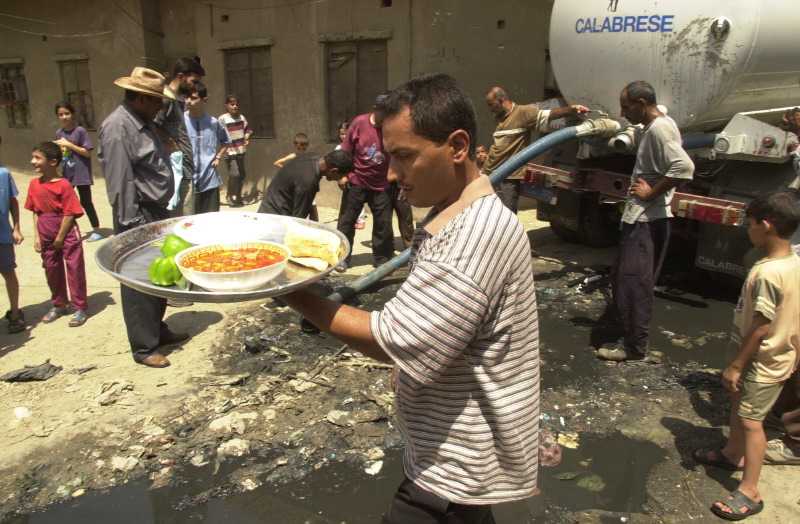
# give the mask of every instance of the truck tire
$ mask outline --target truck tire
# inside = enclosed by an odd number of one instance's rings
[[[564,226],[553,221],[550,221],[550,228],[557,236],[566,241],[574,243],[580,243],[578,236],[578,232],[571,230]]]
[[[584,199],[576,236],[580,242],[595,247],[609,247],[617,245],[619,240],[619,221],[612,218],[619,215],[615,205],[598,203],[596,197],[588,196]]]

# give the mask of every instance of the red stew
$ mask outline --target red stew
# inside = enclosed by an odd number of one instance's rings
[[[263,249],[251,248],[230,250],[222,250],[201,254],[188,260],[183,261],[182,265],[186,268],[204,272],[235,272],[263,268],[281,262],[284,258],[280,253]]]

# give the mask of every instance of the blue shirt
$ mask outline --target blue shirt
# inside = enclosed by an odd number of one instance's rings
[[[13,229],[9,219],[10,205],[10,199],[18,197],[18,191],[14,181],[8,169],[0,167],[0,218],[0,244],[14,244]]]
[[[194,175],[195,191],[199,193],[213,189],[222,185],[222,180],[216,169],[211,165],[215,158],[219,144],[229,145],[230,141],[225,127],[219,123],[217,119],[207,114],[197,118],[191,116],[186,112],[184,116],[187,130],[192,147],[194,166]]]

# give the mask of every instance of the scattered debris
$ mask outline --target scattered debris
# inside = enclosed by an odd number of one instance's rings
[[[50,379],[61,371],[64,367],[51,364],[49,359],[42,364],[38,365],[26,365],[22,368],[4,374],[0,376],[0,380],[7,382],[43,381]]]

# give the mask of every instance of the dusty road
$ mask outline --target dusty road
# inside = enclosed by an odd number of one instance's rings
[[[179,479],[181,467],[199,466],[224,453],[217,446],[247,439],[250,452],[259,452],[271,466],[258,470],[241,470],[225,481],[229,494],[279,480],[275,471],[300,472],[326,465],[318,459],[320,450],[352,449],[358,462],[369,466],[382,456],[382,445],[396,436],[391,425],[391,393],[385,385],[389,370],[362,360],[346,351],[335,367],[326,358],[341,346],[331,339],[311,340],[297,331],[296,316],[271,302],[257,301],[230,305],[204,304],[168,310],[166,320],[175,331],[188,331],[193,338],[170,353],[171,367],[159,371],[136,365],[131,359],[118,302],[119,287],[116,281],[96,267],[93,255],[100,243],[85,243],[89,292],[89,320],[81,328],[68,328],[68,316],[46,326],[39,321],[51,304],[39,256],[32,248],[32,218],[23,211],[22,229],[27,241],[17,248],[22,306],[29,325],[24,333],[10,335],[0,329],[0,373],[48,361],[65,369],[46,382],[0,383],[1,418],[0,431],[0,519],[15,511],[26,512],[146,475],[159,487]],[[648,476],[648,516],[636,515],[640,522],[717,522],[706,507],[734,486],[738,474],[703,469],[687,460],[688,449],[711,435],[719,439],[727,403],[707,380],[715,370],[687,370],[665,365],[648,370],[633,366],[589,362],[599,377],[544,394],[542,411],[554,414],[566,406],[594,406],[583,418],[570,416],[564,433],[621,431],[624,435],[657,443],[666,457]],[[600,250],[561,242],[529,210],[519,214],[532,239],[534,271],[538,281],[554,289],[563,289],[565,280],[611,263],[615,249]],[[800,467],[764,467],[761,487],[767,507],[749,522],[800,522]],[[361,275],[371,270],[368,242],[371,223],[357,234],[353,266],[346,276]],[[656,399],[632,386],[642,380],[681,384]],[[102,225],[110,230],[110,211],[101,180],[93,189]],[[331,405],[349,405],[348,401],[358,407],[351,410],[358,420],[348,424],[331,423]],[[326,384],[311,386],[296,374],[328,366],[318,374],[338,384],[335,392]],[[14,173],[22,203],[31,175]],[[227,493],[221,489],[193,497],[188,507]],[[586,299],[588,311],[594,315],[604,299],[601,293]],[[570,519],[597,523],[600,513],[574,514]],[[321,220],[335,224],[335,210],[321,208]],[[377,292],[362,299],[368,306],[386,298]],[[541,301],[547,308],[559,308],[559,295]],[[591,359],[591,347],[573,348]],[[684,385],[700,373],[699,387]],[[343,277],[334,277],[328,286],[343,285]],[[395,287],[403,277],[402,271],[390,279]],[[551,512],[548,522],[558,522],[560,513]],[[87,219],[78,220],[83,231],[89,230]],[[208,427],[223,418],[223,429]],[[565,319],[563,329],[572,329]]]

